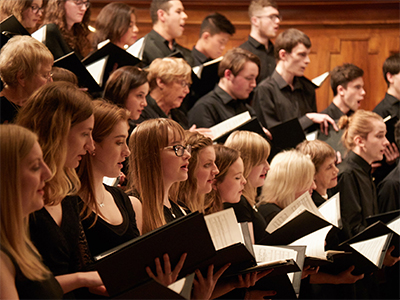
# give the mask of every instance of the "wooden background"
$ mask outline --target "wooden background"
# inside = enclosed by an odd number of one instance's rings
[[[311,62],[306,71],[307,78],[313,78],[345,62],[352,63],[364,69],[364,77],[366,96],[361,106],[362,109],[372,110],[380,101],[384,97],[387,87],[382,74],[382,64],[389,55],[400,51],[400,0],[335,0],[319,1],[277,0],[280,13],[283,17],[279,32],[294,27],[306,33],[312,41],[312,45],[310,58]],[[188,1],[182,0],[188,18],[186,22],[184,35],[177,40],[181,44],[190,50],[197,41],[201,22],[205,16],[216,11],[226,16],[236,26],[236,32],[227,45],[227,49],[238,46],[247,39],[250,29],[250,24],[247,9],[250,1],[234,0],[216,0],[212,1],[194,0]],[[137,20],[140,36],[147,34],[152,27],[149,11],[151,1],[117,0],[120,2],[124,2],[136,8]],[[317,91],[317,104],[319,112],[329,105],[333,97],[328,78]],[[112,1],[108,0],[90,0],[92,7],[92,13],[91,17],[93,24],[101,8]]]

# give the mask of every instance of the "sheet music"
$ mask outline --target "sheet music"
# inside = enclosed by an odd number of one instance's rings
[[[115,186],[115,184],[118,179],[118,177],[114,178],[106,177],[107,176],[103,177],[103,184],[105,184],[109,186]]]
[[[126,50],[127,52],[141,60],[143,59],[144,42],[145,38],[143,37],[138,40]]]
[[[306,139],[307,141],[311,141],[316,140],[318,135],[318,131],[317,130],[312,132],[311,132],[306,135]]]
[[[379,263],[382,252],[389,234],[388,234],[381,236],[367,240],[351,244],[350,245],[353,249],[357,250],[359,253],[363,255],[373,263],[377,266],[379,266]]]
[[[388,223],[387,226],[389,228],[395,232],[399,235],[400,235],[400,218],[396,218],[396,219]]]
[[[337,193],[318,207],[318,209],[325,219],[332,224],[337,227],[339,227],[339,220],[341,219],[340,210],[340,197],[339,193]]]
[[[244,244],[244,240],[242,235],[241,230],[236,218],[233,208],[230,208],[225,210],[205,216],[204,218],[212,240],[215,248],[218,250],[226,247],[233,244],[240,243]]]
[[[251,119],[251,114],[247,111],[240,114],[226,120],[216,125],[209,128],[213,137],[213,141],[214,140],[218,138],[224,134],[236,128],[247,121]]]
[[[109,43],[110,41],[111,40],[107,39],[101,42],[97,45],[97,49],[100,49]]]
[[[280,227],[285,223],[291,220],[289,217],[294,218],[305,210],[297,210],[300,206],[304,206],[305,209],[318,216],[322,219],[324,219],[323,215],[319,211],[312,199],[310,195],[307,191],[288,206],[276,215],[266,228],[266,230],[269,234],[273,232]],[[294,214],[296,211],[297,215]]]
[[[46,41],[46,28],[48,27],[44,26],[42,27],[30,35],[34,38],[40,42],[43,43]]]
[[[300,245],[298,246],[303,245],[307,246],[306,249],[306,255],[312,257],[316,257],[326,259],[325,247],[325,243],[326,237],[328,233],[331,229],[333,225],[329,225],[303,237],[297,240],[290,244],[291,245],[295,246]]]
[[[100,87],[102,84],[103,78],[106,64],[109,56],[107,54],[107,56],[87,66],[86,67],[86,68],[98,84]]]
[[[315,85],[320,86],[321,86],[321,85],[326,79],[329,76],[330,72],[328,71],[318,76],[311,80]]]

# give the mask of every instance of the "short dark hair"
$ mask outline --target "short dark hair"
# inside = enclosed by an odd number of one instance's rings
[[[218,70],[218,74],[219,78],[224,77],[225,70],[230,70],[234,76],[237,76],[240,71],[244,68],[245,63],[249,61],[255,63],[260,69],[260,59],[254,54],[247,50],[240,48],[234,48],[227,51],[219,65]]]
[[[344,87],[346,89],[348,83],[358,78],[363,76],[364,72],[361,68],[358,67],[353,64],[347,63],[344,64],[340,66],[336,66],[330,73],[331,78],[330,81],[333,94],[335,97],[337,94],[337,87],[340,85]]]
[[[151,19],[153,24],[157,23],[158,19],[157,11],[160,9],[165,11],[168,12],[169,8],[173,5],[170,3],[168,3],[172,0],[154,0],[151,2],[150,9],[150,13]]]
[[[223,15],[219,13],[216,12],[206,16],[201,25],[200,32],[200,37],[205,32],[209,32],[212,36],[216,34],[222,33],[226,33],[232,36],[235,32],[236,31],[234,25]]]
[[[395,53],[387,58],[384,63],[383,66],[383,72],[384,78],[388,86],[390,85],[390,84],[386,77],[386,74],[389,73],[393,75],[395,75],[399,73],[400,71],[400,53]]]
[[[252,0],[250,4],[248,10],[249,15],[250,19],[252,17],[261,10],[265,7],[269,7],[270,6],[276,9],[279,9],[275,0]]]
[[[311,42],[309,38],[306,34],[299,30],[294,28],[291,28],[286,30],[278,35],[275,41],[274,49],[274,53],[276,60],[280,61],[279,55],[279,51],[283,49],[284,50],[288,53],[291,53],[294,47],[295,47],[299,44],[304,44],[304,45],[307,49],[311,48]]]

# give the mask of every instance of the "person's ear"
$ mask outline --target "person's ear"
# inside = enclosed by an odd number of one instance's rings
[[[287,57],[288,53],[287,54],[286,50],[282,49],[280,49],[278,53],[279,53],[279,59],[283,61],[285,61]]]
[[[212,35],[208,32],[203,32],[201,37],[202,39],[207,41],[211,36]]]
[[[227,69],[224,71],[224,78],[229,79],[227,80],[232,80],[235,76],[233,74],[231,70]]]
[[[252,16],[250,19],[252,25],[257,26],[255,27],[259,27],[260,19],[260,18],[255,17],[257,16]]]
[[[355,145],[360,147],[361,149],[364,148],[365,144],[365,139],[358,135],[357,134],[354,138],[354,141]]]
[[[391,84],[393,84],[393,74],[392,74],[388,72],[385,74],[387,81]]]
[[[161,89],[159,90],[163,90],[164,89],[166,85],[161,78],[156,78],[156,82],[157,86]]]
[[[165,14],[167,14],[167,12],[163,11],[165,10],[159,9],[157,11],[157,17],[159,21],[164,22],[165,20]]]
[[[342,85],[338,85],[337,89],[337,93],[341,96],[344,96],[345,89]]]
[[[22,71],[18,71],[17,74],[16,78],[19,84],[23,87],[25,87],[26,83],[26,78],[25,73],[24,75]]]

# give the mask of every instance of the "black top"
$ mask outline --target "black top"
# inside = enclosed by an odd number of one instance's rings
[[[321,113],[327,114],[333,119],[336,121],[337,121],[344,115],[345,115],[333,102],[325,109]],[[353,114],[355,112],[351,110],[349,110],[349,111],[346,115],[349,116]]]
[[[398,164],[394,170],[387,175],[383,181],[381,181],[377,188],[378,192],[378,200],[379,212],[382,213],[400,209],[400,165]]]
[[[0,250],[7,255],[10,259],[15,269],[15,283],[16,289],[18,293],[19,299],[63,299],[63,291],[59,283],[54,277],[54,275],[50,273],[50,277],[42,281],[33,281],[27,278],[22,272],[19,266],[13,257],[4,249]]]
[[[21,107],[20,106],[13,103],[3,96],[1,96],[0,99],[0,124],[7,123],[13,123],[14,120],[17,114]]]
[[[372,110],[384,118],[391,114],[392,117],[397,116],[400,120],[400,100],[393,96],[387,93],[386,94],[383,100]]]
[[[44,43],[53,55],[55,60],[73,51],[66,42],[63,37],[57,25],[52,23],[50,23],[50,24],[43,25],[46,26],[46,38],[44,42]],[[75,52],[80,59],[84,58],[80,55],[82,54]]]
[[[204,54],[196,49],[195,46],[192,49],[192,55],[194,62],[194,66],[198,66],[204,64],[206,62],[212,60],[209,58]]]
[[[258,206],[257,207],[257,208],[260,214],[264,217],[267,226],[270,222],[271,222],[274,217],[282,210],[279,206],[274,203],[264,203]]]
[[[142,112],[142,113],[139,119],[135,122],[138,124],[146,120],[158,118],[169,118],[165,113],[158,105],[155,99],[150,96],[150,94],[149,93],[146,97],[147,105]],[[170,118],[179,123],[184,129],[189,129],[188,121],[186,116],[184,112],[178,109],[171,109],[170,112]]]
[[[274,55],[274,47],[273,43],[269,40],[268,45],[268,49],[265,48],[265,45],[260,43],[256,40],[253,37],[249,36],[247,41],[238,47],[249,51],[256,55],[260,58],[261,63],[259,75],[257,79],[257,83],[259,83],[266,78],[270,76],[273,72],[276,66],[276,61]]]
[[[253,100],[253,107],[256,112],[257,118],[264,127],[269,128],[273,127],[281,123],[295,118],[299,118],[300,125],[304,130],[314,123],[304,115],[308,112],[317,112],[315,90],[315,85],[305,77],[294,77],[293,83],[294,91],[289,85],[275,69],[272,76],[262,81],[255,90]]]
[[[95,256],[122,244],[139,236],[140,234],[136,224],[136,216],[129,198],[120,188],[105,185],[106,190],[110,192],[122,216],[123,220],[121,224],[117,225],[113,225],[98,216],[96,223],[92,226],[96,215],[93,213],[86,219],[82,220],[82,224],[86,235],[90,250],[93,256]],[[81,201],[80,205],[83,205],[82,199]]]
[[[266,233],[265,229],[267,224],[264,218],[260,213],[257,208],[253,208],[244,196],[241,196],[239,203],[226,203],[228,202],[223,203],[224,209],[232,207],[234,209],[236,217],[238,222],[250,222],[253,224],[254,238],[256,244],[265,237]]]
[[[167,223],[169,223],[177,219],[184,216],[191,211],[188,210],[188,208],[181,207],[173,201],[170,200],[171,208],[169,208],[164,205],[163,210],[164,208],[164,216]]]
[[[197,128],[208,128],[234,116],[244,112],[249,111],[252,116],[256,116],[254,110],[243,100],[235,100],[226,92],[217,85],[213,90],[198,100],[188,114],[189,124],[191,126],[196,123]]]
[[[371,166],[363,158],[351,151],[350,151],[344,160],[338,166],[339,170],[338,177],[338,182],[337,187],[329,191],[329,196],[336,194],[336,192],[340,192],[340,197],[341,215],[343,224],[342,237],[344,239],[350,238],[360,232],[367,227],[366,217],[379,213],[378,212],[377,198],[375,186],[371,174]]]
[[[323,204],[326,200],[326,199],[321,196],[315,189],[312,194],[312,199],[316,206],[318,207]]]
[[[174,40],[173,43],[173,49],[171,50],[168,45],[170,43],[160,35],[156,31],[152,30],[145,36],[142,61],[146,65],[150,65],[152,61],[157,58],[161,58],[169,56],[175,52],[179,52],[183,57],[189,64],[189,65],[193,66],[193,58],[190,50],[180,45]]]

